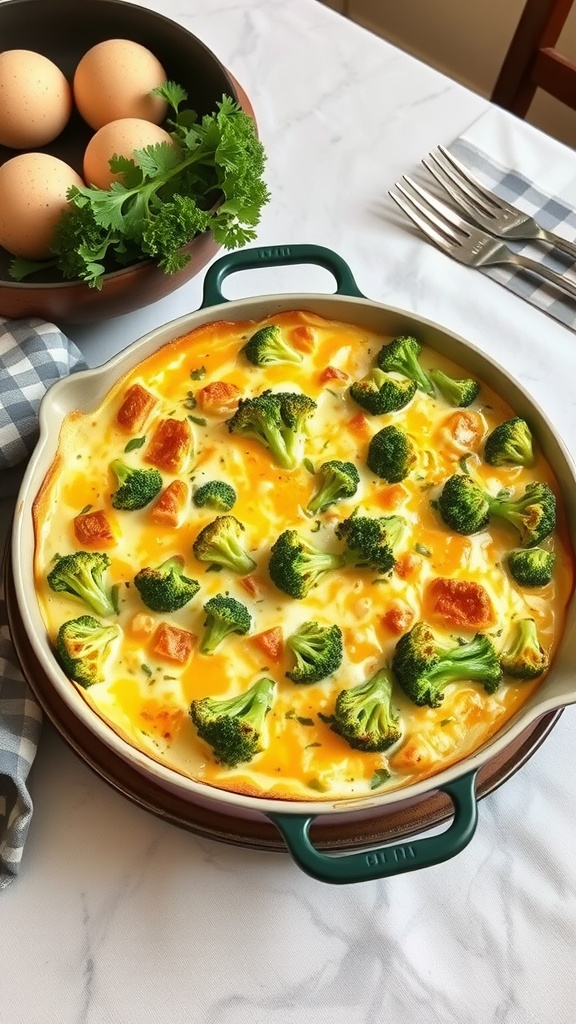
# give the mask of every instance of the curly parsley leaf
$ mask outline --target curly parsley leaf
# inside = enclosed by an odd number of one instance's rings
[[[179,109],[188,96],[178,83],[168,82],[153,91],[166,98],[174,113],[166,124],[173,141],[160,143],[135,151],[133,160],[115,155],[109,163],[112,171],[123,176],[106,190],[88,186],[71,188],[68,193],[69,206],[58,224],[53,247],[54,259],[43,263],[21,260],[12,261],[10,273],[19,280],[49,266],[56,266],[65,278],[84,280],[90,287],[102,288],[104,273],[150,257],[168,275],[184,268],[191,258],[182,248],[197,235],[210,230],[217,242],[230,250],[255,239],[261,211],[271,197],[263,178],[266,157],[252,120],[231,97],[224,95],[213,113],[199,118],[194,110]]]

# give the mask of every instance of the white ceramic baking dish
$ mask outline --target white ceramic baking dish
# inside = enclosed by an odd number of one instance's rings
[[[32,516],[33,503],[56,452],[60,425],[69,411],[95,409],[116,380],[164,344],[204,324],[221,319],[258,319],[280,311],[300,308],[386,334],[416,333],[422,342],[449,357],[504,396],[518,414],[529,419],[543,451],[560,482],[570,530],[576,522],[576,470],[571,457],[546,416],[525,391],[502,368],[467,341],[448,332],[435,323],[367,299],[359,291],[347,264],[328,248],[294,244],[286,247],[247,249],[218,259],[206,274],[202,307],[145,335],[101,367],[76,374],[55,384],[46,395],[40,408],[40,437],[25,474],[18,500],[12,537],[12,568],[16,600],[24,629],[42,670],[65,707],[108,750],[166,791],[193,803],[240,818],[267,818],[277,826],[294,860],[306,873],[326,882],[343,883],[383,877],[420,868],[449,859],[465,847],[474,834],[477,820],[476,777],[480,768],[495,757],[545,715],[576,701],[573,666],[576,660],[575,610],[572,598],[564,634],[552,666],[540,688],[492,738],[471,755],[431,778],[404,789],[357,799],[298,802],[252,797],[219,790],[182,776],[157,763],[125,742],[91,710],[60,668],[48,642],[34,588],[33,563],[34,536]],[[333,855],[316,849],[310,839],[310,825],[316,818],[327,824],[367,817],[411,802],[422,801],[438,790],[448,795],[454,806],[454,817],[447,831],[371,850]],[[336,294],[301,294],[267,295],[227,302],[222,293],[223,280],[234,272],[273,264],[318,264],[333,273],[337,284]]]

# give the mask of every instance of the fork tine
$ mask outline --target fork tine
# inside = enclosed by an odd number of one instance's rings
[[[426,160],[422,161],[429,171],[433,174],[443,187],[449,190],[458,203],[464,202],[474,204],[467,209],[473,214],[478,212],[485,217],[494,218],[497,211],[496,204],[491,204],[477,191],[476,186],[462,176],[449,163],[445,163],[438,151],[429,154],[430,159],[437,165],[435,169]]]
[[[423,200],[427,207],[433,213],[427,213],[437,224],[442,230],[447,231],[452,235],[448,228],[448,224],[444,224],[436,218],[440,215],[463,235],[469,237],[471,226],[467,223],[450,207],[441,200],[422,189],[417,183],[407,176],[403,176],[403,179],[418,196]],[[400,187],[399,182],[395,186]]]
[[[497,196],[483,186],[466,167],[443,146],[439,145],[435,153],[429,154],[436,162],[467,194],[473,200],[481,206],[484,201],[488,206],[488,213],[502,208]]]
[[[463,240],[469,239],[473,227],[464,220],[449,206],[440,199],[431,195],[410,178],[404,175],[404,180],[425,205],[424,206],[413,196],[404,191],[404,195],[426,216],[438,226],[453,241],[461,246]],[[396,186],[402,190],[401,184],[397,181]]]
[[[412,199],[405,200],[390,189],[388,194],[411,221],[442,250],[450,253],[453,243],[448,242],[446,236],[437,231],[434,225],[425,217],[420,215],[412,204]],[[401,189],[403,195],[407,196],[406,190]]]
[[[444,167],[436,159],[435,155],[431,153],[430,157],[436,166],[424,157],[422,160],[422,164],[444,190],[452,197],[459,207],[466,211],[473,220],[479,215],[492,219],[496,219],[493,211],[489,210],[476,199],[472,200],[470,190],[465,191],[461,185],[445,171]]]

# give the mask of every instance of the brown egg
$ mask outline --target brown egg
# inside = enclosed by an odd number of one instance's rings
[[[17,155],[0,166],[0,245],[14,255],[40,260],[49,258],[55,227],[67,205],[66,191],[73,185],[81,187],[83,182],[79,175],[66,163],[48,154],[34,152]]]
[[[132,159],[135,151],[157,143],[165,142],[176,145],[170,135],[160,127],[148,121],[135,118],[124,118],[106,124],[96,132],[89,142],[84,155],[83,172],[86,183],[105,189],[109,188],[112,181],[121,179],[121,175],[113,174],[109,166],[110,159],[116,155]]]
[[[41,147],[52,141],[62,132],[70,117],[72,109],[72,94],[70,86],[63,73],[51,60],[39,53],[23,49],[15,49],[0,52],[0,143],[16,149],[29,149]]]
[[[167,103],[159,97],[150,95],[151,90],[167,81],[167,75],[162,65],[150,50],[138,43],[125,39],[108,39],[97,44],[84,54],[76,68],[73,81],[74,101],[83,118],[92,128],[97,129],[114,120],[131,117],[143,119],[159,125],[167,114]]]

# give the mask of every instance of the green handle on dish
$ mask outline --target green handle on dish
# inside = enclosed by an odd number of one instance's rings
[[[229,301],[222,295],[222,285],[226,277],[238,271],[274,266],[301,264],[312,264],[319,265],[333,274],[337,285],[336,294],[365,298],[358,288],[349,266],[338,254],[326,247],[309,244],[292,244],[294,245],[247,248],[222,256],[211,265],[205,275],[202,304],[201,309]]]
[[[439,787],[453,802],[455,813],[450,827],[439,835],[380,847],[366,851],[335,855],[319,852],[310,841],[309,830],[315,816],[281,814],[267,815],[281,833],[296,864],[306,873],[320,881],[337,884],[376,880],[442,863],[462,851],[473,838],[478,818],[475,784],[477,769]]]

